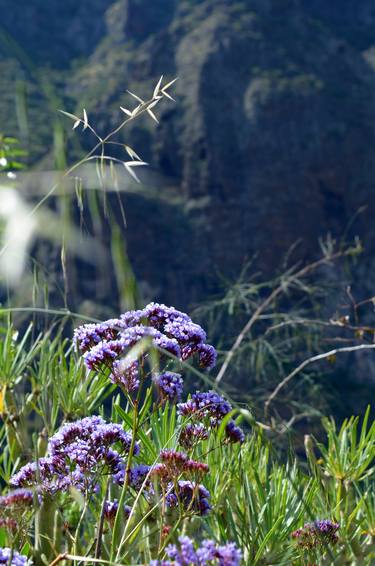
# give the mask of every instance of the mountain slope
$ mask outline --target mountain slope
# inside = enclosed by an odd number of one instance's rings
[[[162,244],[158,253],[166,254],[162,261],[167,261],[170,230],[175,234],[174,255],[178,258],[173,277],[180,285],[165,281],[162,267],[151,274],[147,266],[156,253],[152,244],[147,245],[136,227],[148,206],[142,198],[129,200],[129,250],[139,277],[149,282],[159,295],[186,303],[203,296],[218,273],[237,274],[245,260],[258,251],[258,265],[270,273],[293,242],[301,238],[303,254],[310,257],[316,250],[318,238],[329,231],[337,238],[342,234],[359,208],[366,205],[368,209],[351,224],[349,235],[360,234],[368,249],[363,280],[369,280],[375,271],[371,256],[375,242],[373,225],[375,169],[373,155],[375,144],[375,17],[372,1],[272,0],[235,1],[219,0],[196,1],[158,0],[99,0],[61,5],[57,0],[50,0],[42,19],[40,3],[18,2],[16,14],[8,1],[3,26],[32,58],[38,70],[49,67],[49,76],[71,111],[85,105],[102,133],[119,121],[119,105],[129,104],[125,88],[146,96],[161,74],[171,78],[178,76],[175,105],[165,104],[161,112],[159,128],[143,117],[126,135],[136,150],[164,176],[166,184],[182,197],[177,214],[171,213],[168,233],[156,217],[150,221]],[[44,119],[36,116],[41,101],[36,94],[30,113],[35,118],[35,133],[48,139]],[[0,109],[2,124],[11,113],[10,89]],[[191,254],[186,254],[186,242],[178,232],[183,214]],[[7,50],[0,65],[19,67]],[[35,79],[29,71],[30,91],[36,90]],[[60,14],[48,24],[58,5]],[[35,34],[35,22],[41,22],[40,33]]]

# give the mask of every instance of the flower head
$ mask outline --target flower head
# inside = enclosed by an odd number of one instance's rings
[[[129,393],[136,391],[139,387],[140,382],[139,375],[139,364],[138,360],[131,361],[130,363],[126,363],[125,360],[119,359],[121,360],[115,360],[112,365],[112,371],[110,375],[110,378],[113,383],[123,386],[125,390]]]
[[[183,386],[183,380],[180,374],[175,373],[173,372],[167,371],[159,375],[156,375],[153,380],[158,390],[161,400],[164,401],[176,402],[180,400],[182,394]]]
[[[129,476],[129,484],[134,488],[138,490],[141,489],[144,482],[150,471],[150,465],[140,464],[130,469]]]
[[[306,523],[303,527],[298,529],[292,533],[292,536],[300,547],[307,549],[311,549],[318,546],[324,546],[328,544],[336,544],[338,540],[337,532],[340,527],[340,525],[329,520],[317,520],[311,523]]]
[[[192,321],[188,315],[172,307],[156,303],[150,303],[143,309],[126,312],[117,319],[111,319],[98,324],[86,324],[76,329],[74,335],[75,348],[83,354],[87,368],[99,370],[103,366],[110,367],[112,371],[111,378],[113,382],[128,386],[135,380],[134,375],[128,376],[118,372],[118,367],[113,371],[113,363],[126,354],[138,341],[146,337],[150,338],[154,347],[164,350],[181,359],[185,360],[197,353],[201,367],[210,368],[214,366],[216,361],[216,352],[212,345],[206,344],[206,334],[200,326]]]
[[[245,439],[245,435],[242,429],[238,426],[237,426],[233,420],[230,420],[227,424],[225,429],[226,435],[229,441],[233,443],[240,442],[238,443],[243,443]]]
[[[104,518],[112,525],[113,525],[115,520],[119,505],[118,501],[119,500],[115,499],[113,501],[107,500],[104,504]],[[131,512],[131,508],[127,505],[124,505],[123,508],[125,516],[129,516]]]
[[[160,453],[160,458],[162,462],[168,470],[169,473],[172,478],[176,477],[184,471],[187,460],[188,462],[188,458],[185,453],[172,450],[162,450]]]
[[[24,489],[20,488],[9,492],[7,494],[0,497],[0,508],[12,508],[12,510],[17,509],[23,509],[29,507],[33,505],[34,497],[33,492],[28,489]]]
[[[209,433],[207,429],[203,424],[199,423],[188,423],[182,430],[180,434],[179,441],[182,446],[186,449],[189,449],[193,447],[198,443],[209,438]]]
[[[211,426],[217,426],[221,421],[232,409],[231,405],[224,399],[214,391],[210,391],[208,392],[197,392],[191,396],[191,399],[184,403],[180,403],[178,406],[179,413],[196,420],[209,420]]]
[[[18,553],[17,551],[13,551],[9,548],[5,547],[6,548],[0,548],[0,565],[4,564],[8,566],[28,566],[32,564],[31,560],[30,560],[25,556]]]
[[[172,508],[182,505],[185,510],[201,515],[205,515],[210,511],[211,507],[209,502],[210,494],[208,490],[202,485],[188,480],[179,480],[177,483],[177,490],[173,483],[168,484],[168,494],[166,497],[166,502],[168,506]]]
[[[200,344],[197,349],[199,357],[199,363],[201,367],[209,369],[213,368],[216,365],[217,353],[215,349],[212,345],[206,344]]]
[[[166,549],[166,554],[170,560],[164,561],[152,561],[149,566],[204,566],[208,565],[223,566],[239,566],[242,558],[242,554],[235,544],[231,542],[221,546],[210,540],[204,540],[200,546],[195,546],[193,540],[186,536],[181,536],[178,540],[178,545],[171,544]]]
[[[76,349],[83,353],[87,351],[95,345],[103,341],[113,340],[123,325],[123,322],[119,319],[111,319],[104,322],[96,324],[86,324],[75,329],[73,341]]]
[[[10,482],[13,487],[30,487],[39,485],[42,491],[53,493],[60,491],[66,491],[71,485],[81,490],[93,489],[99,475],[105,473],[117,474],[123,466],[123,456],[129,452],[132,439],[131,433],[123,430],[121,425],[114,423],[106,423],[99,415],[85,418],[65,425],[49,440],[47,457],[41,458],[35,462],[27,464],[16,474],[11,478]],[[134,454],[139,453],[139,445],[135,442],[134,449]],[[111,447],[116,446],[116,451]]]

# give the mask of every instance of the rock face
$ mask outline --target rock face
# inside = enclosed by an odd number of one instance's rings
[[[89,56],[106,33],[105,18],[105,12],[113,4],[113,0],[79,0],[50,1],[38,0],[19,0],[14,3],[6,0],[1,7],[2,16],[1,20],[2,32],[10,35],[21,47],[32,62],[40,66],[50,66],[60,68],[68,68],[74,58]]]
[[[338,239],[348,227],[348,236],[358,234],[367,245],[363,280],[369,280],[375,269],[371,259],[375,244],[373,223],[375,171],[375,6],[372,0],[152,0],[93,0],[81,2],[17,2],[17,10],[10,0],[4,0],[3,25],[29,54],[35,55],[37,64],[60,69],[59,82],[65,85],[67,105],[88,108],[103,132],[119,121],[118,107],[126,103],[125,88],[147,95],[161,74],[179,78],[175,89],[177,104],[164,104],[157,129],[143,117],[127,134],[134,148],[162,174],[169,189],[182,197],[175,206],[163,207],[162,201],[155,201],[155,211],[161,207],[164,212],[152,217],[152,205],[139,197],[127,201],[129,222],[128,239],[131,258],[138,276],[152,286],[158,297],[182,305],[201,298],[211,288],[218,272],[228,276],[238,273],[243,263],[257,251],[260,268],[271,273],[282,256],[296,240],[302,239],[301,251],[307,256],[314,254],[319,237],[329,232]],[[148,239],[137,228],[147,209],[151,216],[147,225]],[[172,250],[174,271],[166,277],[165,268]],[[35,132],[44,130],[35,117]],[[355,217],[357,211],[366,205],[366,211]],[[41,22],[36,34],[34,22]]]

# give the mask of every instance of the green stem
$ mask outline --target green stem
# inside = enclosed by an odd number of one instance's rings
[[[101,554],[101,548],[103,532],[104,524],[104,518],[106,505],[106,501],[108,497],[109,488],[109,484],[110,480],[108,478],[107,482],[105,494],[103,499],[100,517],[98,526],[97,531],[97,536],[95,552],[95,558],[99,559]]]
[[[164,552],[164,550],[176,531],[178,530],[181,523],[185,517],[181,516],[177,519],[177,520],[173,528],[170,533],[166,536],[161,546],[158,551],[158,558],[160,558]]]
[[[57,511],[55,502],[50,497],[45,497],[37,510],[35,517],[35,565],[45,565],[45,559],[51,561],[55,555],[54,551],[55,543],[54,537],[56,533],[55,528],[57,517]]]
[[[125,472],[124,483],[120,498],[115,520],[111,545],[110,561],[114,561],[115,548],[115,544],[120,534],[120,530],[122,513],[129,482],[129,473],[131,468],[139,422],[139,405],[141,397],[143,380],[142,378],[138,391],[136,400],[133,403],[133,412],[132,435]],[[117,554],[118,555],[122,545],[120,543]]]
[[[82,525],[83,519],[86,513],[88,504],[88,498],[87,494],[86,494],[84,506],[77,525],[75,532],[73,550],[73,554],[75,555],[79,554],[78,553],[79,533],[81,525]]]

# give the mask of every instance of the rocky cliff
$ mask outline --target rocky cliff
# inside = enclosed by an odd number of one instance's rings
[[[182,305],[202,297],[212,287],[218,273],[230,276],[239,272],[243,262],[257,252],[260,269],[270,273],[293,242],[301,238],[301,254],[314,255],[319,237],[330,231],[334,237],[358,234],[367,246],[361,276],[365,286],[375,270],[372,258],[375,242],[373,225],[375,169],[375,6],[371,0],[164,0],[96,0],[76,2],[54,0],[33,2],[3,0],[0,68],[6,80],[1,87],[0,124],[12,126],[14,81],[21,75],[29,82],[29,119],[37,141],[38,159],[48,150],[46,117],[40,109],[47,94],[36,86],[43,72],[63,95],[65,106],[72,110],[86,106],[101,132],[119,121],[119,106],[126,104],[125,88],[146,96],[160,75],[179,78],[175,89],[177,104],[165,104],[160,113],[160,127],[143,118],[127,134],[133,146],[165,179],[159,186],[160,198],[131,197],[127,200],[129,227],[127,232],[130,254],[138,276],[148,283],[158,297]],[[175,204],[163,204],[163,190],[174,191]],[[366,205],[366,211],[356,217],[357,210]],[[50,111],[58,104],[49,98]]]

